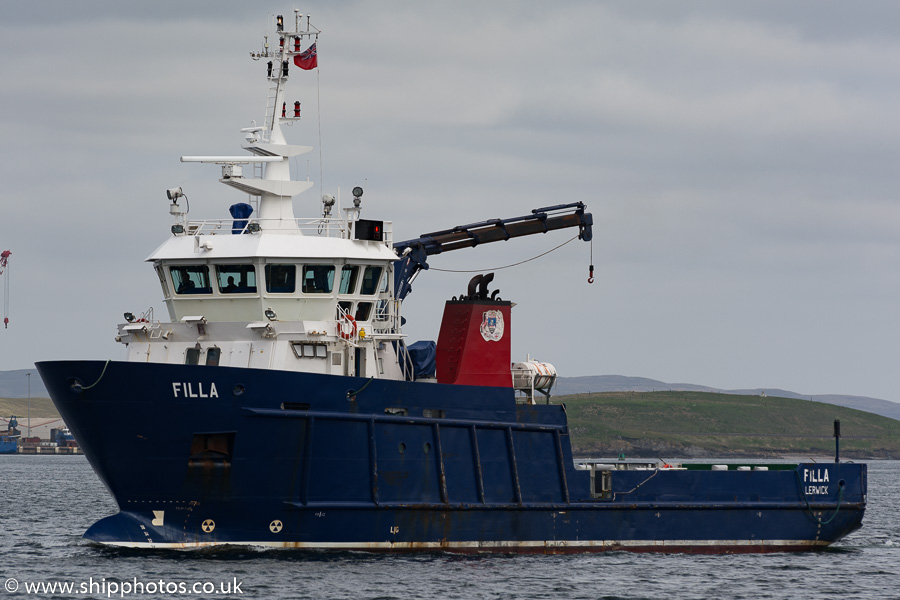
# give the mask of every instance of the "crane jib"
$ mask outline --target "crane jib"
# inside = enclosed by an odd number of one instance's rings
[[[592,214],[585,212],[586,205],[580,202],[535,209],[528,215],[506,219],[493,219],[420,235],[418,239],[396,242],[393,246],[401,257],[395,264],[395,296],[402,301],[411,290],[411,283],[420,270],[428,269],[427,256],[482,244],[573,227],[579,227],[579,238],[585,241],[592,240]]]

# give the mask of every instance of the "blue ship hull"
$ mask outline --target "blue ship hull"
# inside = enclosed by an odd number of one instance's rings
[[[431,550],[559,553],[614,550],[681,552],[760,552],[822,548],[859,528],[865,508],[866,467],[855,463],[802,464],[788,470],[732,471],[658,469],[611,471],[602,488],[600,472],[575,468],[563,405],[516,405],[513,389],[357,378],[241,368],[93,361],[40,362],[37,367],[59,411],[121,511],[94,524],[84,536],[93,541],[124,546],[184,548],[221,544],[249,544],[275,547],[393,551]]]
[[[0,438],[0,454],[16,454],[18,451],[18,445],[17,438],[13,437],[5,437]]]

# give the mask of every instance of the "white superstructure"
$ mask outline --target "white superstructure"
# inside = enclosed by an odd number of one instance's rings
[[[287,144],[280,126],[299,117],[299,110],[286,105],[285,90],[294,57],[310,55],[306,44],[316,41],[319,31],[307,24],[301,31],[302,14],[296,13],[294,31],[285,31],[280,16],[276,26],[277,45],[254,53],[251,58],[266,61],[269,92],[264,125],[245,128],[248,155],[182,157],[183,162],[213,163],[222,166],[221,182],[251,195],[249,202],[232,205],[232,220],[189,221],[182,188],[169,189],[170,211],[175,220],[170,237],[148,257],[158,275],[171,323],[155,321],[150,313],[139,318],[126,314],[127,323],[120,325],[117,340],[126,345],[128,361],[234,366],[399,379],[409,376],[400,368],[400,303],[394,298],[393,273],[397,255],[393,249],[391,223],[360,220],[361,188],[354,188],[353,207],[336,210],[334,197],[325,195],[321,218],[295,219],[292,198],[313,186],[313,182],[290,180],[289,158],[311,151],[312,147]]]

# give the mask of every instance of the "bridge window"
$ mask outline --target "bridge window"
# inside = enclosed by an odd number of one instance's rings
[[[170,271],[175,289],[177,294],[211,294],[212,290],[209,277],[209,271],[207,265],[189,265],[187,266],[174,266],[170,267]]]
[[[376,293],[380,280],[382,269],[381,267],[371,266],[367,266],[364,272],[362,284],[360,293],[364,295],[372,295]]]
[[[357,306],[356,312],[354,317],[356,321],[368,321],[373,305],[373,303],[369,302],[359,302]]]
[[[302,292],[309,294],[326,294],[332,292],[334,279],[335,269],[334,265],[304,265],[303,269]]]
[[[339,291],[339,294],[351,294],[355,292],[359,268],[358,266],[346,265],[342,267]]]
[[[257,289],[255,271],[254,265],[217,265],[216,268],[219,292],[228,294],[251,293],[256,293]]]
[[[274,264],[267,264],[265,267],[266,291],[270,293],[294,293],[296,288],[296,268],[294,265]]]

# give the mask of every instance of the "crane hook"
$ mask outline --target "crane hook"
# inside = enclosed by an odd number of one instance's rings
[[[590,285],[594,282],[594,266],[592,263],[589,267],[589,276],[587,280]]]

